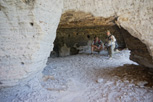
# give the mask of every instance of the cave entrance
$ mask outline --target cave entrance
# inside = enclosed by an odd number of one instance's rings
[[[52,96],[54,94],[58,101],[56,102],[105,102],[109,100],[123,101],[127,101],[127,96],[130,101],[137,100],[141,100],[142,97],[148,97],[148,99],[151,99],[153,91],[148,91],[148,88],[144,87],[152,87],[153,83],[152,74],[147,74],[150,73],[146,68],[140,66],[134,62],[129,59],[130,54],[142,55],[141,53],[145,52],[146,46],[140,42],[137,38],[132,37],[127,31],[122,28],[119,28],[115,23],[116,17],[103,18],[101,17],[95,17],[91,14],[78,11],[78,12],[71,11],[65,13],[62,15],[60,23],[58,27],[57,32],[56,38],[54,42],[54,49],[50,56],[55,58],[49,58],[47,65],[43,72],[44,75],[42,85],[44,88],[52,92]],[[87,53],[91,53],[91,44],[95,36],[98,36],[104,43],[106,38],[106,31],[109,30],[116,37],[119,47],[120,52],[114,54],[111,60],[107,55],[107,53],[103,54],[102,53],[98,54],[85,54]],[[141,46],[143,47],[140,52],[136,49]],[[123,50],[127,45],[129,49]],[[147,95],[146,92],[149,92],[150,95]],[[129,50],[134,51],[130,53]],[[74,54],[76,56],[70,56]],[[130,95],[132,91],[132,96]],[[84,54],[77,54],[82,53]],[[139,97],[136,96],[139,95]]]
[[[115,17],[104,18],[100,17],[94,17],[92,14],[79,11],[75,12],[76,11],[71,11],[64,13],[61,18],[57,31],[56,40],[55,38],[54,44],[54,48],[51,54],[51,57],[60,57],[64,56],[73,55],[80,53],[87,53],[91,52],[91,44],[94,39],[95,36],[97,36],[103,41],[101,42],[105,42],[106,38],[106,34],[107,30],[110,30],[111,34],[112,34],[116,37],[118,45],[119,45],[119,49],[122,49],[126,47],[123,36],[121,30],[115,23],[115,22],[117,18]]]

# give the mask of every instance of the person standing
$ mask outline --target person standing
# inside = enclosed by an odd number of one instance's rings
[[[114,53],[115,48],[116,38],[115,39],[114,35],[111,34],[109,30],[107,30],[107,39],[106,39],[108,44],[107,49],[108,47],[108,53],[110,57],[111,58]]]

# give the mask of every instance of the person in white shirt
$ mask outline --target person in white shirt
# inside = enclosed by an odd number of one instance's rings
[[[116,38],[115,39],[114,35],[111,34],[109,30],[107,32],[107,39],[106,39],[108,43],[107,49],[108,47],[108,53],[110,57],[111,58],[114,53],[115,48]]]

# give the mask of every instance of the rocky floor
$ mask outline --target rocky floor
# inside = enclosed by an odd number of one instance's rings
[[[43,77],[41,81],[36,78],[30,81],[24,86],[17,86],[10,89],[0,90],[0,102],[153,102],[153,73],[149,71],[149,69],[139,66],[135,63],[130,60],[129,59],[130,52],[128,50],[124,50],[119,52],[114,55],[112,59],[108,58],[106,53],[102,52],[99,56],[99,54],[88,55],[90,54],[81,54],[73,56],[56,58],[49,58],[47,65],[43,72]]]

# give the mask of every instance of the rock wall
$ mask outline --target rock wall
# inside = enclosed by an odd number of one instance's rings
[[[125,42],[129,50],[131,50],[131,54],[130,59],[140,64],[141,65],[146,66],[151,68],[153,67],[152,62],[152,57],[150,55],[149,51],[147,50],[147,46],[143,43],[137,38],[132,36],[129,32],[122,28],[121,27],[121,32],[124,32],[122,33],[125,39]]]
[[[55,38],[56,34],[56,30],[59,22],[62,11],[62,0],[44,0],[31,0],[1,0],[0,3],[0,87],[8,86],[12,86],[17,84],[22,81],[26,80],[26,78],[30,78],[30,77],[38,75],[42,71],[46,64],[46,62],[51,50],[53,49],[53,42]]]

